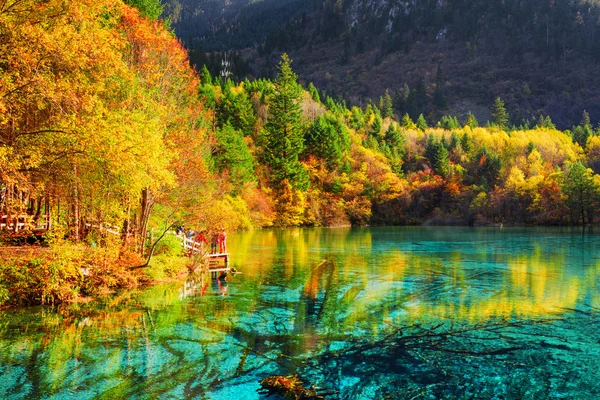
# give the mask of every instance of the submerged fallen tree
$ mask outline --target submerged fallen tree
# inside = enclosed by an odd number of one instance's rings
[[[511,393],[528,387],[528,374],[533,365],[539,365],[539,348],[549,348],[537,328],[549,324],[563,322],[561,318],[529,319],[498,318],[494,320],[471,324],[442,323],[430,326],[417,324],[391,327],[386,334],[374,339],[357,338],[350,335],[328,335],[327,344],[316,352],[298,357],[261,353],[246,349],[268,363],[273,362],[293,374],[270,376],[260,381],[261,393],[269,395],[275,394],[287,399],[309,399],[333,398],[360,398],[368,393],[385,398],[406,398],[467,396],[475,386],[482,385],[482,390],[491,395]],[[514,382],[493,384],[493,378],[505,374],[510,375]],[[305,379],[323,385],[322,389],[314,390],[314,386],[304,387],[299,375]]]
[[[310,388],[305,388],[297,373],[293,375],[285,376],[270,376],[261,380],[260,383],[263,394],[277,394],[283,396],[284,399],[291,400],[323,400],[326,398],[318,394],[312,385]]]

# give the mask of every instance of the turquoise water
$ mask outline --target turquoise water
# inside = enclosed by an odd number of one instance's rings
[[[468,399],[600,399],[600,235],[590,230],[498,228],[402,228],[274,230],[230,234],[228,244],[233,266],[242,272],[221,282],[199,274],[184,282],[124,292],[89,303],[55,307],[36,307],[0,312],[0,398],[19,399],[42,398],[70,399],[121,398],[263,399],[259,381],[267,376],[298,374],[307,387],[314,384],[327,398],[340,399]]]

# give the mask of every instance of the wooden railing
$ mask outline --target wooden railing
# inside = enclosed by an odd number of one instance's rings
[[[201,242],[197,242],[194,238],[189,238],[185,236],[183,236],[183,243],[184,249],[186,252],[190,252],[194,253],[202,251],[207,245]]]
[[[6,230],[11,231],[17,233],[24,230],[47,230],[50,225],[49,220],[47,215],[41,215],[35,223],[33,221],[33,216],[29,215],[20,215],[16,216],[0,215],[0,230]]]

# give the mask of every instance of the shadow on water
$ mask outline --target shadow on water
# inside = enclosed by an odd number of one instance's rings
[[[211,399],[259,399],[259,381],[267,376],[299,374],[307,386],[313,384],[329,394],[328,398],[350,399],[413,398],[496,398],[511,399],[566,398],[591,399],[599,397],[600,335],[596,328],[600,302],[600,239],[594,230],[498,228],[412,228],[306,229],[249,232],[229,238],[233,266],[243,273],[220,280],[198,273],[181,283],[155,286],[142,291],[127,291],[90,303],[56,307],[36,307],[0,312],[0,398],[126,398],[165,397]]]

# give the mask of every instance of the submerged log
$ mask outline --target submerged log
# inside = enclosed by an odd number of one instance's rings
[[[263,390],[266,390],[269,394],[277,394],[283,396],[284,399],[295,400],[324,400],[325,398],[317,394],[313,387],[305,388],[302,381],[299,378],[298,374],[286,376],[270,376],[260,381],[260,384]]]

